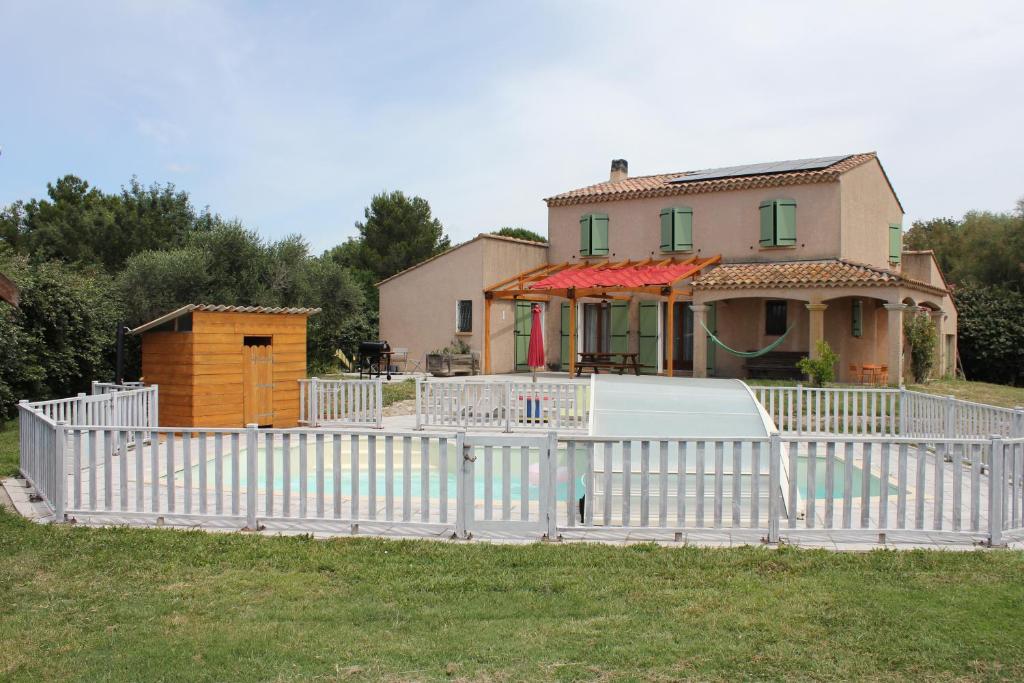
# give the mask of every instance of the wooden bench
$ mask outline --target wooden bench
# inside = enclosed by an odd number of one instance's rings
[[[775,351],[756,358],[748,359],[745,365],[749,379],[790,379],[797,380],[802,379],[803,374],[796,366],[797,362],[808,355],[806,352],[783,352]]]

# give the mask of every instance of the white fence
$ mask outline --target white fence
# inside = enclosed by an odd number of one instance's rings
[[[696,540],[747,542],[797,541],[825,536],[831,541],[988,542],[995,544],[1024,537],[1024,439],[929,439],[810,435],[731,440],[560,438],[554,433],[534,435],[487,435],[360,432],[334,430],[222,429],[137,429],[102,426],[62,426],[22,405],[22,470],[59,516],[100,523],[176,523],[235,528],[416,535],[447,537]]]
[[[142,388],[146,385],[143,382],[133,381],[128,381],[120,383],[92,381],[91,386],[91,394],[96,395]]]
[[[839,434],[884,435],[930,438],[988,438],[995,435],[1006,437],[1024,437],[1024,408],[1009,409],[966,401],[949,396],[940,396],[900,389],[856,388],[821,388],[797,386],[759,386],[752,386],[755,395],[783,434]]]
[[[80,392],[76,397],[33,402],[22,401],[21,404],[38,412],[47,417],[50,421],[83,426],[119,426],[147,428],[157,426],[159,410],[158,403],[159,392],[157,384],[150,386],[138,386],[89,395]]]
[[[416,388],[416,427],[443,427],[483,429],[493,428],[509,432],[515,429],[568,431],[586,429],[589,422],[589,384],[568,382],[481,382],[425,381],[417,379]]]
[[[341,380],[313,379],[300,379],[300,425],[319,426],[327,422],[348,423],[358,425],[381,426],[383,415],[383,398],[382,381],[378,379]]]

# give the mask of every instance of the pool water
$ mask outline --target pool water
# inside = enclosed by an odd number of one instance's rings
[[[448,449],[445,472],[441,471],[440,455],[434,442],[429,455],[430,467],[427,477],[427,490],[430,498],[439,499],[443,488],[448,499],[455,499],[457,487],[456,461],[454,447]],[[487,481],[491,482],[491,494],[496,502],[504,496],[503,464],[501,451],[496,448],[491,457],[491,478],[487,477],[485,456],[481,447],[477,454],[474,482],[474,494],[477,500],[483,500],[487,493]],[[317,491],[316,460],[313,450],[309,450],[305,483],[302,477],[298,447],[292,447],[288,462],[288,487],[292,493],[301,494],[304,482],[306,493],[312,495]],[[335,471],[332,453],[324,452],[323,490],[327,496],[331,494],[337,481],[344,496],[352,495],[353,479],[347,451],[343,451],[340,471]],[[519,501],[523,492],[522,464],[517,452],[509,462],[508,492],[512,502]],[[411,497],[422,496],[423,478],[418,448],[413,450],[408,483]],[[282,447],[276,447],[272,467],[273,490],[282,491],[285,486],[285,460]],[[532,452],[527,467],[526,495],[534,502],[539,496],[537,456]],[[826,457],[816,458],[814,491],[815,499],[825,499],[827,495]],[[394,453],[393,496],[401,500],[406,484],[402,453]],[[802,500],[808,498],[808,457],[799,454],[797,460],[797,489]],[[377,451],[376,458],[375,494],[379,499],[386,495],[385,453]],[[837,456],[834,463],[832,498],[844,498],[845,462]],[[371,481],[367,453],[361,452],[359,460],[358,491],[361,496],[368,495]],[[749,495],[751,486],[749,453],[741,457],[741,495]],[[695,465],[691,456],[688,460],[685,496],[696,497]],[[559,469],[556,485],[556,500],[563,501],[568,495],[567,473],[564,467]],[[222,476],[226,490],[234,475],[232,458],[226,453],[222,462]],[[674,452],[669,459],[668,491],[674,496],[676,489],[676,458]],[[861,497],[863,469],[853,466],[852,497]],[[732,492],[731,455],[726,455],[723,491],[727,496]],[[267,483],[266,458],[259,457],[258,491],[265,492]],[[242,448],[238,460],[238,477],[244,488],[247,475],[246,451]],[[612,462],[615,469],[613,489],[621,492],[621,457],[617,452]],[[767,489],[768,475],[766,458],[761,458],[759,486],[763,496]],[[206,464],[207,486],[213,486],[217,468],[215,458],[209,457]],[[639,495],[642,485],[634,456],[631,489],[634,496]],[[869,477],[869,496],[879,496],[883,482],[872,473]],[[714,495],[715,475],[704,474],[705,497]],[[705,472],[714,469],[714,455],[709,451],[706,455]],[[198,484],[201,465],[195,464],[191,472],[192,482]],[[659,484],[657,474],[652,474],[651,493],[656,497]],[[584,487],[581,476],[576,485],[577,495],[583,495]],[[601,474],[597,473],[597,494],[603,490]],[[576,472],[584,470],[583,458],[578,458]],[[889,483],[889,494],[896,495],[898,487]],[[595,453],[595,464],[600,466],[604,459]],[[559,454],[564,462],[564,450]]]

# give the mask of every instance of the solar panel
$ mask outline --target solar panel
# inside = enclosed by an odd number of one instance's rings
[[[853,155],[843,155],[841,156],[823,157],[775,162],[764,163],[700,170],[687,173],[668,181],[672,183],[679,183],[726,178],[822,169],[846,159]]]

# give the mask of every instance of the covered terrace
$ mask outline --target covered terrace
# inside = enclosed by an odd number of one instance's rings
[[[571,374],[575,374],[579,340],[577,318],[578,302],[584,300],[629,302],[635,298],[666,301],[667,329],[674,329],[674,302],[691,299],[692,289],[686,286],[689,281],[721,261],[718,255],[709,257],[694,256],[683,259],[675,257],[635,260],[547,264],[525,271],[485,288],[484,347],[484,373],[491,373],[491,304],[496,299],[536,302],[549,302],[553,297],[567,300],[568,333],[563,335],[564,342],[562,364]],[[673,344],[668,344],[665,349],[667,374],[671,376],[675,365]]]

